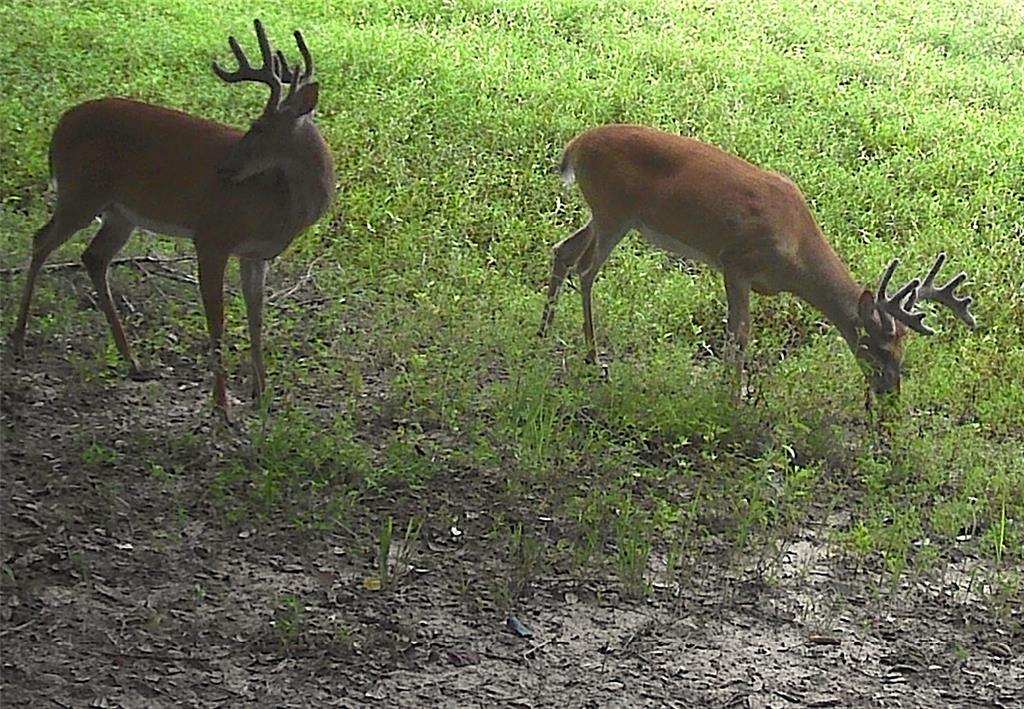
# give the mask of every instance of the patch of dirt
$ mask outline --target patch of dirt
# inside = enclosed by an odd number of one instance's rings
[[[515,572],[491,531],[505,520],[523,518],[530,510],[511,509],[487,471],[442,471],[424,488],[362,497],[347,526],[298,531],[278,520],[232,522],[210,493],[214,473],[225,460],[246,460],[246,427],[224,428],[210,414],[204,373],[185,357],[155,382],[136,383],[119,376],[84,378],[56,343],[35,343],[28,362],[15,365],[5,352],[2,379],[2,561],[0,591],[3,704],[12,707],[312,706],[451,707],[1003,707],[1024,706],[1024,608],[1008,602],[997,615],[985,605],[987,595],[970,574],[954,567],[938,579],[905,579],[896,590],[832,552],[813,527],[788,540],[770,576],[703,561],[684,578],[659,578],[660,559],[652,560],[653,592],[646,600],[629,599],[612,578],[581,579],[570,574],[534,577],[513,604],[507,601]],[[376,535],[381,519],[412,510],[424,520],[417,545],[392,550],[397,579],[383,590],[374,585]],[[102,337],[103,319],[94,313],[83,337]],[[509,608],[533,636],[520,638],[509,626]],[[244,391],[236,371],[232,386]]]

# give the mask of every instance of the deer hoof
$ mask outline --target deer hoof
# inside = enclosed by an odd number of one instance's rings
[[[143,382],[156,380],[160,378],[160,374],[153,368],[145,369],[136,366],[129,369],[129,377],[132,381]]]

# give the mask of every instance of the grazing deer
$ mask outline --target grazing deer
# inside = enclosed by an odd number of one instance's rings
[[[910,329],[928,336],[934,332],[923,321],[924,313],[913,309],[918,301],[933,300],[948,306],[971,328],[976,322],[968,309],[971,297],[958,297],[954,292],[967,276],[961,273],[939,288],[932,283],[946,256],[941,253],[922,282],[915,278],[890,296],[885,292],[898,260],[890,261],[875,293],[858,285],[821,232],[798,188],[782,174],[766,171],[711,145],[643,126],[609,125],[586,130],[566,146],[560,169],[564,182],[576,181],[592,213],[589,223],[554,246],[552,269],[539,334],[544,337],[550,325],[558,292],[570,268],[579,274],[588,362],[596,362],[591,293],[594,279],[616,244],[633,228],[656,246],[683,256],[700,260],[723,272],[728,306],[727,329],[741,354],[748,341],[750,329],[749,298],[751,289],[763,294],[790,291],[817,308],[835,324],[863,368],[874,393],[898,392],[904,338]]]
[[[23,355],[26,325],[35,281],[48,255],[98,216],[103,223],[82,256],[121,355],[128,363],[132,378],[146,378],[132,351],[111,298],[107,267],[137,227],[192,239],[197,253],[200,289],[211,341],[214,403],[227,414],[229,407],[222,357],[224,272],[229,255],[238,256],[251,344],[254,395],[261,395],[266,382],[261,339],[264,288],[268,262],[282,252],[300,231],[317,221],[327,209],[335,187],[333,159],[311,116],[320,90],[313,78],[313,61],[300,31],[293,33],[305,66],[288,66],[283,53],[273,51],[259,20],[254,23],[263,63],[258,69],[251,66],[234,36],[228,39],[239,68],[231,73],[214,62],[211,68],[226,83],[259,82],[271,89],[266,106],[247,132],[175,110],[119,98],[107,98],[83,103],[67,111],[58,122],[50,146],[51,175],[56,188],[56,204],[51,219],[36,232],[18,317],[11,336],[16,354]]]

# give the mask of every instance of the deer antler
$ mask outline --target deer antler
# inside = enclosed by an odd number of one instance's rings
[[[931,335],[935,332],[923,323],[925,313],[918,311],[912,311],[920,281],[916,278],[911,280],[890,297],[886,295],[887,286],[898,264],[898,258],[893,258],[888,265],[880,280],[875,299],[876,308],[882,328],[890,337],[895,331],[894,319],[901,321],[908,327],[922,334]]]
[[[941,287],[935,287],[933,281],[945,260],[946,256],[944,252],[940,252],[916,293],[909,303],[909,307],[913,307],[915,301],[931,300],[947,306],[963,321],[972,328],[977,325],[973,314],[969,312],[969,306],[973,299],[969,296],[958,298],[954,291],[967,277],[966,273],[962,271]]]
[[[264,110],[265,114],[276,112],[279,108],[281,98],[283,66],[279,68],[262,24],[259,19],[255,19],[254,24],[263,62],[262,66],[258,69],[251,66],[245,54],[234,36],[229,36],[229,44],[238,63],[239,67],[235,72],[229,72],[222,68],[217,62],[213,62],[212,68],[219,78],[228,83],[251,81],[266,84],[270,89],[271,93]]]
[[[293,34],[297,45],[302,56],[304,64],[304,69],[302,73],[298,78],[300,84],[308,82],[313,74],[314,64],[310,53],[302,35],[300,30],[295,30]],[[292,82],[298,73],[298,65],[288,65],[282,52],[278,51],[277,55],[280,62],[281,71],[280,75],[283,81],[288,82]]]
[[[282,104],[288,104],[299,88],[310,81],[314,68],[313,60],[301,32],[297,30],[293,32],[296,43],[303,58],[304,69],[300,75],[299,64],[289,65],[283,52],[277,50],[275,58],[275,64],[276,70],[282,81],[289,84],[289,91]]]

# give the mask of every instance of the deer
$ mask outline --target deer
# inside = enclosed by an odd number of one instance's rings
[[[782,174],[758,167],[735,155],[698,140],[639,125],[612,124],[590,128],[569,141],[558,169],[566,185],[576,182],[591,213],[589,221],[554,246],[547,295],[538,335],[548,335],[560,287],[571,269],[578,275],[587,363],[598,364],[592,308],[593,281],[616,245],[633,229],[657,248],[704,263],[723,274],[727,306],[726,330],[740,369],[751,330],[750,294],[792,293],[818,310],[839,330],[866,376],[868,406],[873,394],[899,394],[904,341],[910,330],[925,335],[934,335],[916,304],[930,300],[948,307],[972,329],[977,324],[970,310],[971,296],[958,296],[956,290],[967,277],[963,271],[940,287],[933,282],[946,258],[941,252],[923,279],[914,278],[890,295],[887,288],[899,261],[894,257],[885,268],[876,290],[860,286],[822,233],[798,187]]]
[[[209,332],[214,405],[228,417],[230,408],[223,361],[225,267],[230,256],[237,256],[250,340],[254,398],[261,398],[267,382],[262,347],[264,293],[269,261],[284,251],[301,231],[318,221],[328,208],[335,189],[334,159],[311,116],[320,95],[312,57],[300,30],[293,34],[304,65],[289,65],[283,53],[273,49],[258,18],[253,22],[263,65],[253,66],[233,35],[227,39],[239,67],[230,72],[213,61],[212,72],[227,84],[250,82],[266,85],[270,94],[262,111],[246,131],[166,107],[115,97],[86,101],[66,111],[57,123],[49,147],[50,173],[56,196],[51,218],[35,233],[20,308],[11,338],[15,354],[24,358],[26,329],[35,282],[45,261],[54,250],[98,217],[101,225],[81,256],[131,379],[151,379],[135,357],[113,303],[108,280],[109,264],[137,228],[192,240],[197,257],[199,289]]]

